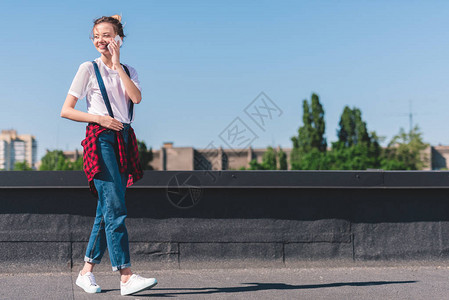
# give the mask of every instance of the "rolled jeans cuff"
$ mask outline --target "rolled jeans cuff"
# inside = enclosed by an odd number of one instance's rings
[[[102,261],[98,260],[92,259],[86,256],[84,258],[85,263],[86,262],[97,264],[98,264]]]
[[[131,263],[127,263],[119,266],[112,266],[112,270],[115,271],[119,271],[119,270],[131,267]]]

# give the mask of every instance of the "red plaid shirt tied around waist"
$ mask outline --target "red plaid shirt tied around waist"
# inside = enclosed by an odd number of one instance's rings
[[[131,186],[135,182],[139,180],[143,177],[143,172],[140,164],[138,150],[137,140],[133,129],[129,126],[128,149],[125,149],[124,137],[120,131],[116,131],[117,146],[118,154],[117,160],[120,172],[121,173],[129,172],[127,187]],[[83,165],[85,173],[88,179],[90,190],[96,196],[98,196],[93,180],[96,174],[102,171],[100,167],[97,142],[99,135],[108,129],[97,124],[93,123],[89,123],[86,128],[86,138],[81,143],[84,149],[83,156]]]

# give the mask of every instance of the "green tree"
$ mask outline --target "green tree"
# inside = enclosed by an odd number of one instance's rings
[[[264,170],[263,166],[261,165],[263,164],[259,164],[256,159],[252,159],[249,163],[249,168],[248,166],[247,170]]]
[[[42,158],[41,163],[39,170],[44,171],[68,170],[72,169],[70,161],[68,160],[61,150],[56,150],[52,151],[47,151],[46,155]]]
[[[310,151],[304,154],[301,159],[300,164],[298,164],[300,170],[324,170],[329,169],[328,157],[329,151],[325,152],[322,152],[315,148]]]
[[[279,161],[279,169],[282,170],[287,170],[288,168],[287,160],[287,156],[285,152],[279,147],[278,157]]]
[[[276,161],[277,154],[275,150],[270,146],[269,146],[264,154],[263,153],[262,163],[258,163],[256,159],[254,159],[250,161],[248,170],[277,170],[277,159]]]
[[[342,146],[337,142],[333,148],[327,154],[327,158],[328,168],[331,170],[364,170],[372,168],[378,168],[379,164],[379,156],[374,154],[373,147],[363,144],[354,145],[347,147]]]
[[[69,169],[72,170],[83,170],[83,156],[79,156],[74,162],[69,161]]]
[[[276,155],[277,157],[275,150],[270,146],[269,146],[263,155],[262,164],[264,170],[276,170],[277,168],[277,164]]]
[[[301,169],[302,165],[301,160],[304,155],[312,151],[312,149],[316,149],[321,152],[326,152],[327,142],[324,136],[325,130],[324,110],[319,100],[318,95],[312,93],[311,100],[311,104],[306,100],[308,99],[303,100],[303,125],[298,130],[298,136],[292,137],[293,147],[291,154],[291,161],[292,169]]]
[[[26,161],[21,161],[23,162],[15,162],[13,170],[16,171],[31,171],[33,170],[30,166]]]
[[[318,95],[312,93],[311,102],[310,106],[307,99],[303,100],[303,126],[299,128],[297,137],[295,136],[291,138],[294,144],[294,148],[298,148],[300,152],[305,153],[309,151],[314,148],[318,149],[323,152],[326,151],[327,143],[324,137],[325,127],[324,114],[324,110],[321,104],[320,104]]]
[[[375,132],[368,133],[367,124],[363,121],[361,111],[357,108],[352,109],[347,106],[345,106],[339,122],[339,128],[337,132],[338,136],[338,141],[332,144],[332,150],[328,153],[327,162],[327,167],[332,170],[365,170],[371,168],[379,168],[381,157],[381,148],[379,142],[379,138]]]
[[[410,132],[406,133],[403,128],[401,128],[399,134],[393,137],[383,155],[381,163],[381,167],[386,170],[421,170],[429,165],[429,157],[422,152],[430,146],[424,142],[418,126],[416,126]]]
[[[153,169],[151,165],[149,164],[153,159],[153,155],[152,148],[151,148],[148,150],[146,145],[144,141],[137,140],[139,156],[139,159],[144,170],[151,170]]]
[[[339,124],[340,128],[339,127],[338,134],[339,142],[343,144],[346,147],[350,147],[354,145],[363,144],[361,143],[370,144],[371,142],[371,138],[369,134],[368,134],[366,122],[363,121],[361,115],[361,111],[357,108],[350,109],[348,106],[345,106],[344,110],[341,116]]]

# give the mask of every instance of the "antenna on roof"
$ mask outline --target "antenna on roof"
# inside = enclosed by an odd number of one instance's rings
[[[413,119],[412,104],[412,100],[409,100],[409,130],[410,130],[409,132],[411,133],[413,129]]]

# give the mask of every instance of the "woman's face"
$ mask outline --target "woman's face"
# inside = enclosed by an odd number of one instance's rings
[[[93,28],[93,43],[98,52],[102,54],[110,54],[109,50],[108,50],[107,46],[113,39],[116,35],[113,25],[109,23],[105,22],[104,22],[97,25]]]

